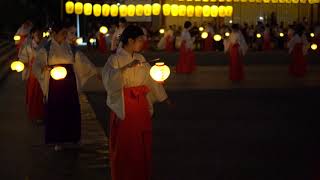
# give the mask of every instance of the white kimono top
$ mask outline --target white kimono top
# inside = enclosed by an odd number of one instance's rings
[[[124,101],[123,88],[127,87],[146,86],[151,90],[147,95],[147,99],[149,103],[149,108],[150,114],[153,114],[153,103],[157,102],[161,102],[167,99],[167,95],[162,85],[153,80],[149,75],[150,67],[149,63],[143,63],[139,66],[134,67],[121,71],[119,68],[123,67],[128,64],[135,60],[139,60],[141,62],[146,62],[145,58],[141,54],[135,53],[131,55],[123,49],[121,48],[117,53],[110,56],[102,71],[102,75],[103,83],[108,95],[106,103],[117,116],[121,120],[125,119],[125,108]]]
[[[303,55],[306,55],[308,51],[310,45],[305,35],[301,35],[303,36],[301,37],[297,34],[293,36],[288,43],[289,54],[291,54],[293,50],[295,45],[299,43],[302,43],[303,45],[302,49],[303,53]]]
[[[25,64],[29,64],[27,65],[26,65],[22,73],[22,78],[23,80],[27,80],[29,78],[29,74],[30,68],[29,70],[30,65],[32,66],[31,62],[36,55],[37,47],[38,49],[38,44],[33,40],[29,38],[28,38],[20,49],[18,55],[19,60]]]
[[[228,39],[224,39],[224,52],[225,52],[229,51],[230,45],[239,44],[240,47],[239,50],[242,54],[243,55],[245,55],[248,49],[248,46],[246,42],[244,37],[243,37],[242,33],[238,31],[239,32],[232,32],[229,37]]]
[[[183,29],[183,31],[181,33],[181,42],[185,41],[186,43],[186,48],[189,49],[193,49],[194,45],[195,38],[193,37],[191,37],[190,33],[187,29]]]
[[[69,43],[65,42],[62,44],[57,43],[52,37],[49,53],[47,55],[47,50],[43,47],[39,50],[36,56],[35,62],[32,69],[40,84],[44,95],[47,100],[49,88],[49,83],[50,73],[48,69],[44,70],[46,66],[50,65],[49,66],[57,64],[73,64],[75,74],[77,82],[78,92],[80,89],[86,82],[89,78],[96,74],[97,74],[97,70],[95,66],[91,62],[81,51],[77,51],[74,56]]]

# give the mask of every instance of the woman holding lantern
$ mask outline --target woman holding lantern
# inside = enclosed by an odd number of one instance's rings
[[[151,118],[153,111],[153,103],[158,102],[165,102],[170,105],[170,101],[162,85],[153,80],[149,74],[150,66],[142,55],[138,53],[142,50],[144,41],[143,32],[138,26],[130,25],[123,32],[120,39],[122,45],[119,49],[116,54],[110,56],[102,71],[103,82],[108,95],[107,100],[107,106],[111,109],[109,145],[110,154],[111,172],[112,180],[150,180],[151,176],[151,154],[152,132],[152,125]]]
[[[44,45],[38,52],[34,66],[33,71],[40,83],[43,92],[46,105],[45,130],[45,140],[46,144],[55,144],[55,150],[61,150],[61,145],[67,143],[79,143],[81,132],[81,119],[79,99],[78,94],[78,90],[89,78],[98,73],[95,67],[85,55],[67,42],[68,30],[69,26],[66,24],[58,22],[52,27],[53,33],[53,38]]]
[[[19,55],[18,56],[20,60],[24,63],[26,67],[22,73],[22,79],[27,81],[26,90],[26,100],[28,119],[32,121],[33,122],[41,123],[44,117],[44,113],[43,94],[40,85],[33,72],[32,73],[32,68],[35,60],[36,52],[37,51],[42,39],[42,32],[40,28],[38,27],[33,27],[30,33],[32,38],[28,38],[24,44],[20,49]]]
[[[243,61],[243,57],[246,53],[248,49],[247,43],[246,42],[241,32],[238,24],[233,24],[232,27],[232,31],[229,37],[229,39],[225,39],[224,42],[224,51],[227,52],[229,51],[230,56],[229,69],[229,79],[232,81],[240,81],[244,79]]]
[[[192,25],[190,21],[186,21],[184,25],[184,29],[181,33],[181,39],[180,54],[177,66],[176,67],[176,72],[179,73],[192,73],[195,69],[196,68],[195,61],[195,56],[193,51],[193,47],[195,39],[194,37],[192,38],[189,31],[192,27]]]

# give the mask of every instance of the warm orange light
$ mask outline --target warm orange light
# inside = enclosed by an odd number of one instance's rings
[[[152,78],[153,79],[158,82],[164,82],[170,75],[170,68],[167,66],[162,62],[159,62],[157,63],[153,66],[152,67],[150,70],[150,75]]]
[[[50,73],[51,77],[55,80],[60,80],[65,78],[67,74],[67,70],[63,67],[59,66],[55,67],[50,71]]]

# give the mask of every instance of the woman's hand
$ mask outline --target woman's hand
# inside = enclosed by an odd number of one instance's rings
[[[140,60],[135,60],[130,63],[121,68],[122,70],[126,70],[124,69],[135,67],[141,64]]]

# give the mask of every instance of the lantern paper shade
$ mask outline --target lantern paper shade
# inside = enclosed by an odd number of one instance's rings
[[[299,0],[292,0],[292,3],[296,3],[295,4],[299,3]]]
[[[152,6],[152,14],[156,16],[160,15],[161,7],[162,6],[158,3],[154,3]]]
[[[144,11],[143,7],[144,8],[142,4],[137,4],[136,7],[136,16],[143,16]]]
[[[202,10],[203,12],[202,7],[202,6],[197,5],[196,7],[195,5],[195,16],[197,17],[201,17],[202,15]]]
[[[83,4],[80,2],[76,2],[75,5],[75,14],[79,15],[83,13]]]
[[[178,16],[179,14],[179,6],[176,4],[172,4],[171,7],[171,15],[174,16]]]
[[[99,32],[103,34],[107,34],[108,30],[109,29],[105,26],[101,26],[99,30]]]
[[[15,61],[11,63],[11,70],[19,72],[22,72],[24,69],[24,64],[20,61]]]
[[[67,74],[67,70],[63,67],[59,66],[55,67],[50,71],[50,73],[51,77],[56,80],[60,80],[65,78]]]
[[[262,3],[262,0],[256,0],[256,3]]]
[[[221,35],[217,34],[215,35],[213,36],[215,37],[213,37],[215,41],[221,41],[222,38]]]
[[[291,3],[293,1],[290,0],[286,0],[286,3]]]
[[[135,14],[135,5],[131,4],[129,5],[128,6],[128,15],[129,17],[133,17]]]
[[[232,16],[233,12],[233,7],[231,6],[226,6],[225,9],[225,16],[230,17]]]
[[[248,1],[246,0],[241,0],[241,2],[245,3],[246,2]]]
[[[210,6],[206,5],[204,5],[203,8],[203,16],[205,17],[209,17],[211,14],[211,10]]]
[[[219,12],[218,6],[214,5],[212,5],[211,8],[211,16],[213,17],[217,17]]]
[[[272,3],[278,3],[278,0],[272,0]]]
[[[162,7],[164,17],[165,16],[169,16],[170,14],[171,6],[168,4],[164,4]]]
[[[201,27],[199,27],[199,31],[201,32],[205,30],[204,29],[201,25]]]
[[[161,62],[157,63],[153,66],[152,67],[150,70],[150,75],[152,78],[153,79],[158,82],[162,82],[166,80],[169,77],[170,73],[170,68],[163,63],[164,62]]]
[[[225,17],[226,13],[225,12],[225,6],[219,6],[219,16],[221,17]]]
[[[270,0],[263,0],[264,3],[270,3]]]
[[[106,17],[110,15],[110,5],[108,4],[103,4],[102,9],[102,16],[105,16]]]
[[[318,49],[317,48],[317,43],[316,45],[315,43],[311,45],[311,49],[314,50]]]
[[[65,10],[67,14],[72,14],[74,11],[74,3],[71,1],[67,1],[65,4]]]
[[[164,34],[165,32],[165,30],[164,29],[160,29],[159,32],[160,34]]]
[[[13,39],[16,41],[20,41],[21,37],[19,35],[15,35]]]
[[[128,15],[128,12],[127,5],[120,5],[119,8],[119,12],[120,16],[124,17]]]
[[[279,0],[279,3],[286,3],[286,0]]]
[[[151,4],[145,4],[144,7],[144,16],[151,16],[152,14],[152,8]]]
[[[206,32],[202,32],[201,37],[202,39],[206,39],[208,37],[208,33]]]
[[[194,6],[192,5],[188,5],[187,8],[187,16],[189,17],[193,17],[194,13]]]
[[[306,3],[308,1],[306,0],[300,0],[300,3]]]
[[[116,4],[112,4],[114,5],[111,5],[110,9],[110,13],[112,17],[114,17],[118,16],[118,6]]]
[[[100,4],[94,4],[93,8],[93,12],[94,16],[98,17],[101,16],[101,11],[102,9]]]
[[[257,1],[253,0],[249,0],[250,3],[255,3]]]
[[[84,15],[89,16],[92,14],[92,4],[90,3],[85,3],[84,6]]]
[[[179,16],[186,16],[186,13],[187,9],[185,5],[179,5]]]

